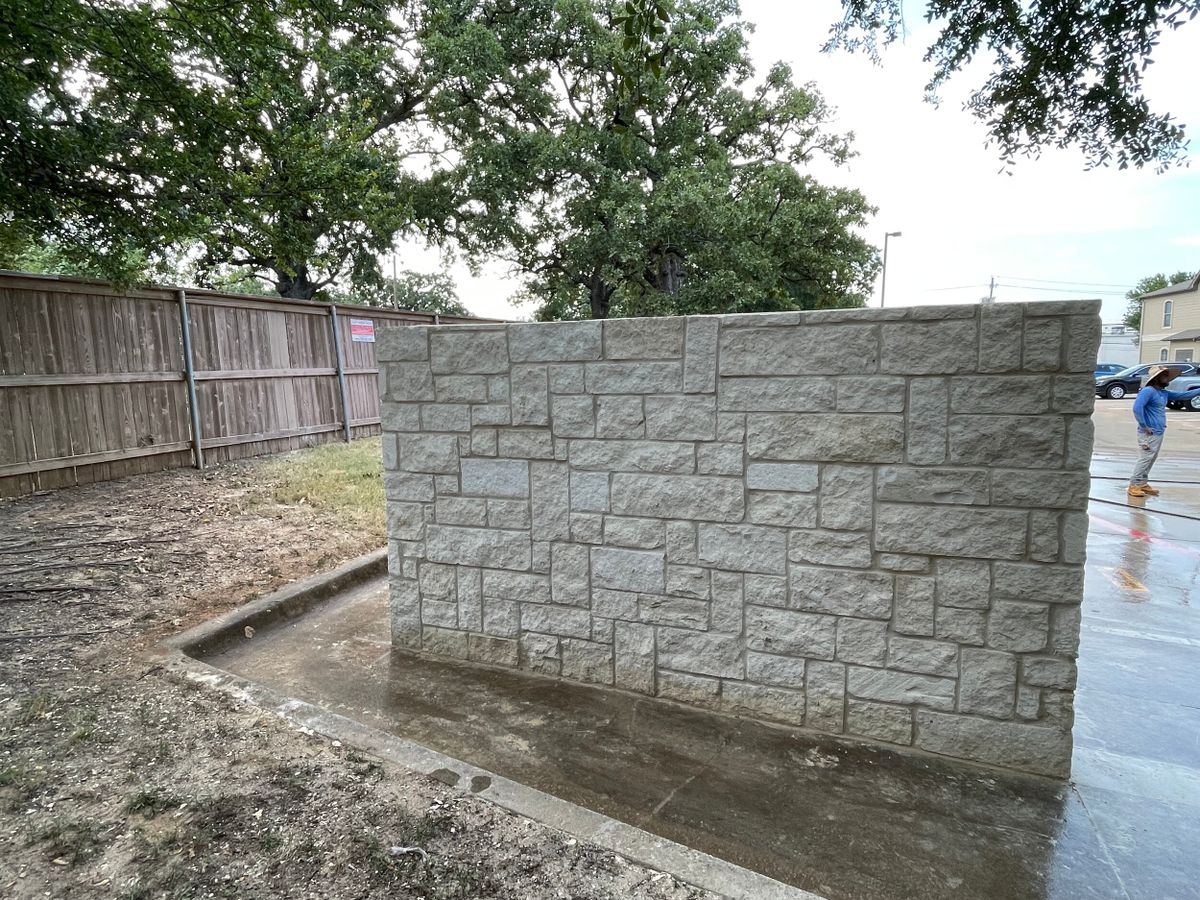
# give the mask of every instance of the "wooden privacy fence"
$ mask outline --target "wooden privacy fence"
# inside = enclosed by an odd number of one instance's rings
[[[481,321],[462,317],[158,287],[123,290],[91,280],[0,272],[0,497],[183,466],[212,463],[378,433],[379,418],[374,335],[379,328],[400,325]]]

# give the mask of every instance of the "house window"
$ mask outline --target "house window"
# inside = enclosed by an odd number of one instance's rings
[[[1175,350],[1175,362],[1193,362],[1193,350]]]
[[[1164,362],[1168,361],[1168,348],[1163,348],[1160,352],[1160,361]]]
[[[1173,314],[1173,301],[1169,300],[1164,302],[1162,326],[1165,328],[1171,327]]]

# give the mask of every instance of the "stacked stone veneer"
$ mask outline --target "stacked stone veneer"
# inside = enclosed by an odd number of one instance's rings
[[[1074,302],[507,325],[393,328],[379,336],[394,643],[398,646],[627,689],[709,708],[1052,775],[1067,774],[1083,575],[1094,362],[1099,338],[1098,302]]]

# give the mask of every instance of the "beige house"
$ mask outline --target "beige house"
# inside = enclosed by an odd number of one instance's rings
[[[1200,362],[1200,272],[1191,279],[1142,295],[1140,363],[1160,361],[1183,362]]]

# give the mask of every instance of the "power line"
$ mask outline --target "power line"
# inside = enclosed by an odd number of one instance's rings
[[[1096,287],[1108,287],[1129,289],[1131,286],[1127,284],[1101,283],[1086,282],[1080,281],[1067,281],[1009,276],[1002,275],[996,277],[1017,281],[1025,281],[1029,282],[1051,284],[1074,285]]]
[[[1116,291],[1107,291],[1081,290],[1066,288],[1061,288],[1043,287],[1028,285],[1020,285],[997,283],[997,287],[1003,287],[1018,290],[1027,290],[1055,292],[1077,294],[1087,294],[1099,296],[1104,296],[1125,297],[1124,293]]]

